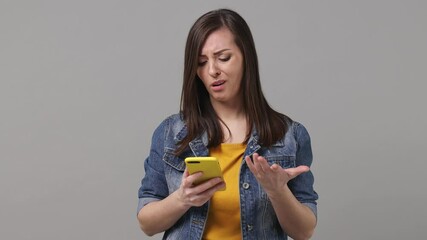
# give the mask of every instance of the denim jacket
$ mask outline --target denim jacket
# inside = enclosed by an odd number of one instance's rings
[[[142,180],[138,194],[139,198],[138,211],[147,204],[153,201],[162,200],[180,187],[182,175],[185,168],[184,158],[191,156],[209,156],[207,133],[205,133],[190,142],[186,151],[181,156],[175,156],[174,152],[177,147],[177,143],[187,135],[187,129],[180,115],[176,114],[167,118],[158,126],[153,135],[150,152],[144,163],[145,175]],[[242,236],[244,240],[252,239],[256,240],[265,239],[271,240],[276,239],[287,239],[287,235],[282,229],[267,195],[247,166],[243,157],[240,169],[239,181],[241,221]],[[267,159],[270,165],[275,163],[284,168],[289,168],[304,165],[310,166],[312,162],[312,154],[309,134],[303,125],[293,121],[289,126],[289,130],[283,138],[270,147],[259,146],[256,129],[253,129],[243,156],[250,156],[256,152]],[[208,214],[209,201],[200,207],[192,207],[169,229],[164,234],[163,239],[174,239],[197,240],[202,238]],[[317,217],[317,194],[313,188],[314,179],[311,171],[300,175],[288,182],[288,186],[297,199],[303,204],[309,207]]]

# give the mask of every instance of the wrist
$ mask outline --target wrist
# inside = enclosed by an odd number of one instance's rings
[[[280,200],[282,200],[288,196],[289,196],[293,195],[288,186],[286,185],[288,184],[284,184],[281,188],[268,191],[266,191],[267,196],[268,196],[271,201]]]
[[[181,196],[179,192],[179,190],[178,190],[174,192],[169,196],[173,199],[171,199],[178,209],[183,210],[181,211],[186,211],[192,206],[186,203],[186,202]]]

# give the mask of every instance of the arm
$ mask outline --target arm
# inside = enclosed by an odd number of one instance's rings
[[[309,239],[313,233],[316,225],[316,218],[313,212],[309,208],[298,201],[289,188],[286,183],[293,178],[304,172],[308,171],[308,166],[300,166],[296,168],[284,169],[275,163],[270,167],[265,158],[254,153],[252,162],[248,155],[245,159],[249,168],[254,174],[258,181],[263,187],[267,194],[272,204],[280,224],[282,228],[288,235],[294,239]]]
[[[193,206],[200,206],[207,202],[216,191],[224,185],[220,178],[209,180],[197,186],[193,186],[193,182],[200,177],[203,173],[197,173],[190,175],[187,170],[184,171],[179,188],[174,192],[169,194],[168,182],[172,179],[166,179],[165,169],[165,164],[163,160],[165,139],[170,128],[170,123],[168,118],[157,128],[153,134],[149,157],[145,161],[144,165],[145,171],[145,175],[141,182],[141,186],[138,193],[139,199],[137,218],[141,228],[147,235],[153,235],[157,233],[162,232],[170,228]]]
[[[141,229],[146,235],[151,236],[158,233],[162,232],[168,229],[173,226],[178,219],[190,208],[180,203],[177,200],[177,193],[173,193],[162,200],[154,201],[144,206],[139,212],[137,216]]]
[[[289,188],[286,183],[281,191],[277,191],[271,192],[267,194],[270,200],[278,218],[279,222],[284,230],[295,240],[300,239],[309,239],[312,235],[316,226],[317,220],[314,214],[310,208],[303,204],[298,201]],[[299,168],[292,169],[296,171],[290,173],[291,176],[295,174],[299,174],[309,170],[299,166]],[[279,167],[276,165],[272,166],[273,171],[277,171]]]
[[[277,163],[270,166],[265,158],[255,153],[253,156],[253,161],[247,156],[245,160],[249,168],[268,195],[282,229],[293,239],[309,239],[312,235],[317,222],[315,200],[317,200],[317,195],[313,189],[313,184],[314,180],[312,174],[309,169],[312,161],[312,156],[310,140],[308,133],[302,125],[298,125],[296,129],[295,137],[297,141],[296,164],[297,168],[282,169]]]
[[[190,207],[196,206],[197,207],[201,206],[211,198],[216,191],[224,187],[224,183],[221,178],[214,178],[194,187],[192,183],[202,176],[201,172],[190,175],[186,169],[183,176],[180,188],[162,200],[152,202],[144,206],[138,213],[138,218],[141,228],[147,235],[151,236],[157,233],[165,231],[174,225],[182,215],[186,213]]]

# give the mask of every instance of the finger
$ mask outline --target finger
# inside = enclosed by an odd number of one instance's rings
[[[249,162],[248,166],[256,178],[261,179],[263,176],[264,175],[262,170],[260,166],[259,165],[258,160],[257,160],[259,156],[257,153],[254,153],[252,156],[252,158],[248,157],[247,156],[248,160],[247,161]]]
[[[215,186],[224,182],[221,178],[217,177],[215,178],[213,178],[194,187],[194,193],[199,194],[204,192],[209,189],[214,188]]]
[[[226,188],[226,183],[222,181],[223,182],[220,182],[213,186],[214,187],[209,188],[202,193],[200,194],[202,195],[210,198],[211,196],[212,198],[213,194],[219,190],[224,189],[225,186]]]
[[[267,173],[271,171],[270,166],[265,158],[261,156],[258,156],[257,161],[259,166],[262,171],[262,172]]]
[[[271,165],[270,169],[274,172],[276,172],[282,168],[277,164],[275,163],[276,164]]]
[[[269,165],[267,161],[264,157],[257,154],[254,157],[254,164],[258,172],[258,174],[261,178],[263,175],[271,173],[270,165]]]
[[[187,177],[189,176],[189,173],[187,168],[186,167],[182,176],[181,183],[182,186],[184,186],[188,185]]]
[[[210,198],[211,199],[215,192],[225,187],[225,182],[222,182],[218,183],[212,187],[198,194],[192,196],[190,200],[195,206],[200,206],[207,202]]]
[[[254,153],[252,157],[254,165],[254,167],[258,173],[264,172],[263,171],[263,170],[261,166],[260,167],[259,155],[258,153]]]
[[[183,183],[184,181],[184,186],[189,187],[191,187],[197,179],[198,179],[203,176],[203,172],[198,172],[194,173],[185,177]]]
[[[248,156],[246,156],[245,159],[247,165],[251,172],[255,174],[256,172],[254,165],[251,158]]]
[[[217,191],[225,188],[226,187],[226,183],[223,181],[221,181],[212,188],[211,189],[213,192],[213,193]],[[208,190],[210,191],[210,189]]]
[[[183,179],[189,176],[190,175],[187,168],[185,168],[183,175],[182,179],[183,177]]]
[[[220,178],[214,178],[200,184],[196,185],[195,185],[187,179],[196,175],[200,175],[198,174],[202,172],[198,172],[191,175],[186,179],[185,178],[185,182],[183,185],[183,191],[186,196],[188,196],[189,200],[193,204],[200,201],[201,198],[203,202],[204,201],[205,198],[203,192],[213,187],[219,183],[223,182],[224,181]]]
[[[258,171],[255,165],[254,164],[254,156],[252,156],[252,158],[248,156],[247,155],[246,160],[247,164],[251,172],[256,176],[258,175]]]
[[[271,171],[267,162],[265,159],[257,154],[254,154],[253,157],[254,167],[256,172],[254,172],[255,177],[260,181],[265,178],[266,175],[268,175],[267,171]]]
[[[285,169],[286,173],[287,172],[291,179],[296,177],[301,174],[305,172],[308,172],[309,171],[309,167],[304,165],[302,165],[295,168],[293,168]]]

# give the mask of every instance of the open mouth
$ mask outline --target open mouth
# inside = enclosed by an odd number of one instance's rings
[[[215,81],[212,85],[214,87],[220,86],[224,84],[225,82],[225,80],[217,80],[219,81]]]

